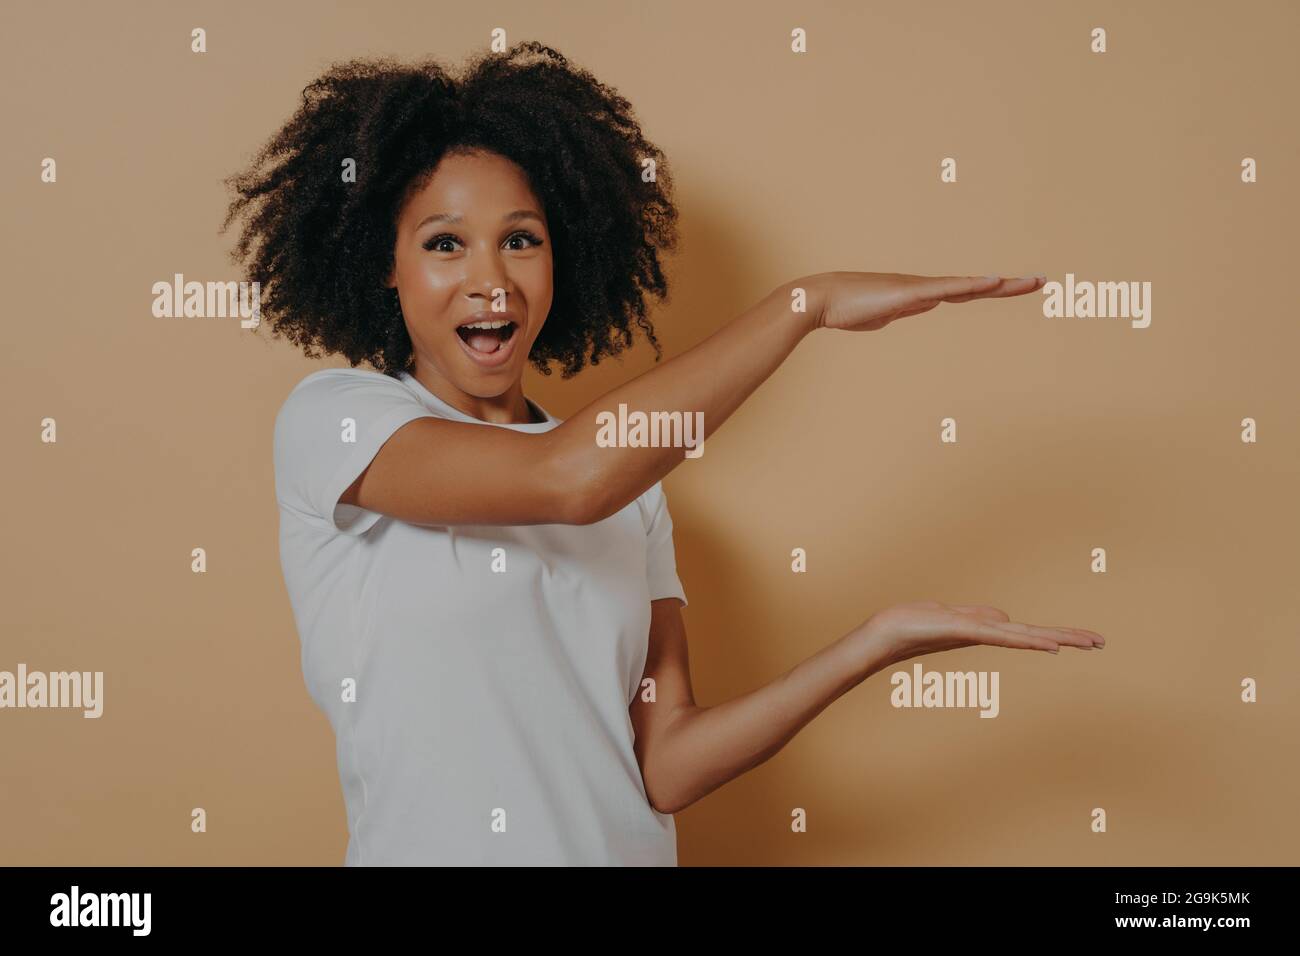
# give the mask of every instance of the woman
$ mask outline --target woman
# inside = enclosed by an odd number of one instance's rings
[[[664,155],[643,137],[627,102],[548,47],[526,42],[501,55],[481,55],[456,79],[433,63],[352,62],[334,67],[305,90],[302,107],[232,184],[238,192],[225,225],[242,214],[248,221],[235,253],[264,288],[263,317],[310,355],[338,352],[353,366],[310,373],[290,392],[276,420],[274,453],[283,570],[298,629],[307,688],[333,725],[350,835],[345,864],[676,864],[674,813],[769,757],[833,700],[874,672],[909,657],[975,644],[1044,650],[1101,645],[1092,631],[1014,624],[998,609],[919,603],[886,609],[766,687],[716,707],[697,707],[691,689],[670,518],[660,480],[687,456],[682,446],[606,447],[596,441],[598,411],[701,413],[710,436],[807,335],[817,329],[870,330],[947,303],[1037,290],[1040,280],[829,272],[788,282],[692,349],[652,369],[562,421],[523,395],[525,359],[546,375],[558,360],[566,378],[631,344],[634,321],[660,354],[643,296],[668,294],[659,253],[674,246],[676,214]]]

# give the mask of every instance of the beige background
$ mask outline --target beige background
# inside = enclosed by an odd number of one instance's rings
[[[667,477],[698,702],[716,704],[767,682],[881,608],[912,599],[994,603],[1024,622],[1086,626],[1107,635],[1107,650],[1046,655],[981,647],[921,659],[927,668],[1001,671],[1001,715],[891,709],[887,671],[835,702],[773,759],[677,815],[681,864],[1298,864],[1296,745],[1298,445],[1295,275],[1297,10],[1294,3],[899,3],[5,4],[0,25],[6,141],[3,162],[5,533],[0,669],[105,671],[105,717],[93,722],[72,711],[0,711],[0,862],[8,864],[341,864],[347,836],[331,731],[302,686],[297,635],[280,574],[271,453],[273,416],[292,385],[321,364],[231,320],[153,319],[150,286],[179,272],[199,281],[237,278],[217,230],[229,197],[221,184],[294,109],[302,87],[332,61],[358,55],[462,57],[486,45],[491,28],[551,44],[625,94],[674,166],[684,231],[670,303],[654,316],[669,356],[687,349],[784,280],[823,270],[1021,274],[1152,282],[1153,324],[1043,318],[1038,296],[944,307],[873,334],[820,333],[807,340],[692,461]],[[527,372],[526,392],[563,418],[652,363],[643,340],[634,353],[565,382]],[[942,417],[959,419],[959,445],[938,443]],[[1088,52],[1092,27],[1108,29],[1109,53]],[[937,181],[944,156],[958,158],[958,184]],[[794,26],[808,29],[809,54],[788,52]],[[1243,676],[1259,680],[1259,703],[1238,701]],[[1110,573],[1090,573],[1089,551],[1108,549]],[[809,833],[790,833],[791,807],[809,811]],[[39,442],[42,417],[58,419],[58,444]],[[58,185],[38,181],[43,157],[57,158]],[[192,27],[208,30],[208,53],[188,52]],[[1242,157],[1259,161],[1259,183],[1240,183]],[[794,546],[809,550],[808,574],[788,570]],[[1238,439],[1245,416],[1259,421],[1258,445]],[[208,573],[190,572],[191,548],[207,548]],[[208,833],[189,832],[194,806],[207,808]],[[1109,811],[1109,832],[1089,832],[1095,806]]]

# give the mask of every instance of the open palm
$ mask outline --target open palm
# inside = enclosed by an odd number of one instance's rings
[[[861,649],[884,666],[921,655],[982,644],[1012,648],[1041,650],[1056,653],[1061,645],[1089,649],[1104,647],[1105,639],[1096,632],[1077,628],[1031,625],[1012,621],[1003,610],[986,605],[948,605],[933,601],[920,601],[892,606],[872,616],[851,635]]]
[[[877,330],[900,318],[932,310],[942,303],[960,303],[975,299],[1017,296],[1037,290],[1046,280],[1040,276],[1016,278],[953,276],[923,276],[889,273],[847,272],[829,272],[807,277],[799,282],[809,289],[816,317],[816,327],[858,331]]]

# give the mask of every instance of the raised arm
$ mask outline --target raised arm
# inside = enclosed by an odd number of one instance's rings
[[[392,436],[340,500],[413,523],[522,525],[546,523],[591,524],[618,512],[685,460],[686,448],[670,446],[602,446],[597,443],[599,412],[617,413],[621,404],[630,412],[702,414],[704,438],[710,437],[782,362],[808,333],[820,327],[863,332],[878,329],[901,317],[928,311],[941,303],[1024,294],[1038,288],[1039,279],[830,272],[787,281],[697,345],[593,401],[552,430],[537,434],[424,418],[406,424]]]
[[[781,286],[695,346],[657,366],[585,406],[552,432],[556,442],[555,455],[585,503],[583,522],[598,521],[622,509],[684,461],[686,448],[665,446],[601,447],[596,443],[598,412],[616,413],[621,403],[631,412],[681,412],[683,416],[702,413],[704,437],[711,436],[752,393],[779,367],[803,338],[817,326],[816,305],[809,303],[806,311],[795,312],[791,292],[800,284],[798,280]]]
[[[628,410],[702,412],[706,436],[713,433],[816,325],[815,306],[797,313],[792,306],[793,282],[779,288],[700,343],[597,399],[550,431],[534,434],[430,418],[414,420],[396,431],[339,500],[417,524],[462,524],[524,525],[546,523],[590,524],[621,510],[684,460],[683,447],[602,447],[597,444],[597,412],[627,405]]]

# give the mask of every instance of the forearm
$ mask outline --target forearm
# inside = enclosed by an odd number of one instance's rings
[[[684,460],[685,447],[603,447],[597,444],[598,413],[605,411],[617,416],[620,403],[630,412],[679,412],[684,416],[702,412],[705,436],[711,437],[745,399],[774,372],[812,328],[813,312],[793,312],[790,293],[796,283],[789,283],[778,288],[697,345],[596,399],[549,432],[553,462],[563,485],[584,497],[587,514],[597,521],[624,508]]]
[[[847,635],[803,661],[776,680],[752,692],[716,706],[688,708],[663,727],[647,752],[643,773],[649,798],[660,811],[674,814],[729,781],[769,759],[832,702],[887,664],[879,653],[865,646],[859,637]]]

